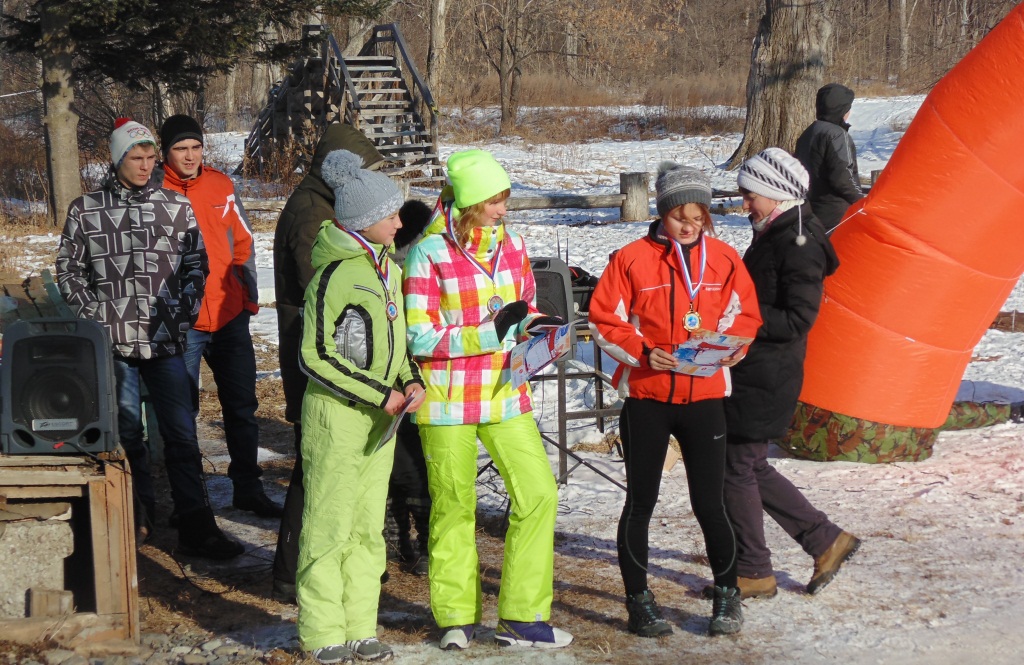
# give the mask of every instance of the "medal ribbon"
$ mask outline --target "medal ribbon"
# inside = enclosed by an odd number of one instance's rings
[[[452,214],[452,206],[447,206],[444,210],[446,222],[446,231],[460,251],[472,264],[494,284],[495,276],[499,266],[500,258],[503,245],[504,237],[499,242],[490,268],[488,268],[468,252],[465,249],[460,242],[454,228],[454,222]]]
[[[681,268],[685,284],[691,303],[691,309],[694,300],[701,288],[706,266],[705,238],[702,233],[700,241],[700,264],[698,282],[694,284],[690,275],[690,268],[684,258],[681,245],[678,241],[672,240]]]
[[[392,299],[391,287],[389,281],[390,264],[386,257],[386,248],[382,249],[382,254],[385,256],[383,268],[371,244],[360,234],[344,227],[335,221],[336,228],[349,235],[359,244],[363,247],[370,256],[376,272],[384,288],[386,297]]]

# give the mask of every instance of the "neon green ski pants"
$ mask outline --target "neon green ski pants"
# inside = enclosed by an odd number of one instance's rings
[[[479,437],[503,478],[511,505],[508,530],[506,536],[498,606],[499,618],[517,621],[547,621],[552,599],[553,540],[558,498],[554,477],[532,414],[527,413],[500,423],[420,427],[432,503],[428,549],[431,610],[439,627],[479,623],[482,612],[480,571],[476,543],[476,480]]]
[[[394,455],[394,439],[375,452],[369,452],[386,428],[388,419],[381,409],[358,406],[350,407],[311,382],[303,400],[301,448],[304,474],[305,502],[302,516],[296,584],[299,612],[297,621],[300,644],[307,650],[375,636],[380,589],[380,578],[386,567],[386,554],[383,533],[388,486]]]

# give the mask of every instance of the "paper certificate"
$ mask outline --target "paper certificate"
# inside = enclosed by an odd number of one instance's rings
[[[721,361],[752,342],[753,338],[749,338],[727,335],[705,330],[701,330],[692,334],[691,338],[677,347],[673,354],[679,362],[674,371],[685,374],[704,377],[711,376],[716,373],[721,366]]]
[[[406,397],[398,414],[393,417],[387,429],[382,436],[373,449],[373,453],[377,451],[385,445],[390,439],[394,437],[402,419],[407,413],[411,405],[416,397],[416,393]]]
[[[575,321],[558,327],[550,327],[544,335],[537,335],[513,348],[510,354],[511,382],[513,388],[517,388],[525,383],[538,372],[570,351],[572,340],[571,328],[577,324]]]

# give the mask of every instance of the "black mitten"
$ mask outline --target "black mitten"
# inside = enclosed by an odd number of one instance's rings
[[[509,329],[518,324],[526,318],[528,311],[528,306],[526,302],[522,300],[518,300],[502,307],[493,318],[497,335],[499,340],[503,340]]]
[[[544,334],[548,331],[549,327],[558,327],[562,326],[566,323],[561,317],[555,316],[545,316],[536,317],[527,327],[527,332],[535,335]]]

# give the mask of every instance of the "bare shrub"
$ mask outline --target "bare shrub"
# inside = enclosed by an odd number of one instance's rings
[[[641,96],[640,102],[646,105],[673,108],[720,105],[745,107],[746,72],[734,72],[729,76],[701,74],[692,74],[684,77],[680,76],[659,79],[652,82]]]

